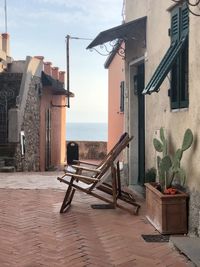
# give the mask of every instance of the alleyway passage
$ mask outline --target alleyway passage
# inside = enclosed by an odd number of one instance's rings
[[[99,203],[99,200],[86,196],[81,193],[77,192],[71,208],[67,214],[59,214],[59,209],[64,195],[65,185],[59,183],[56,179],[58,173],[12,173],[10,174],[0,173],[0,267],[72,267],[107,267],[111,266],[122,267],[146,267],[165,266],[178,267],[193,266],[186,258],[173,248],[172,243],[147,243],[142,239],[141,234],[156,234],[155,229],[145,220],[145,206],[143,202],[139,217],[132,215],[120,210],[93,210],[90,206],[91,203]]]

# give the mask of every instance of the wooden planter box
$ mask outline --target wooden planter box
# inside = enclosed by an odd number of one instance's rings
[[[175,195],[167,195],[163,194],[154,187],[155,183],[146,183],[146,196],[147,214],[146,216],[150,223],[162,234],[186,234],[188,226],[187,217],[187,205],[188,195],[180,191]]]

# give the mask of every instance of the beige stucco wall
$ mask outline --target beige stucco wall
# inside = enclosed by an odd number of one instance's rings
[[[200,42],[200,35],[199,26],[200,18],[190,14],[189,39],[189,108],[185,109],[171,111],[170,106],[170,99],[168,96],[168,90],[170,86],[169,78],[166,78],[160,88],[160,92],[145,96],[145,128],[146,132],[145,145],[145,164],[147,169],[156,165],[156,155],[152,143],[155,133],[161,126],[164,127],[169,141],[169,150],[174,151],[181,146],[184,132],[187,128],[191,128],[194,134],[194,142],[192,147],[183,154],[182,165],[187,173],[187,184],[190,195],[190,228],[191,232],[197,233],[200,223],[199,219],[200,181],[199,177],[200,173],[198,166],[200,161],[200,146],[199,142],[200,134],[200,104],[199,106],[200,92],[199,88],[200,80],[200,64],[199,60]],[[158,0],[126,0],[126,20],[129,21],[136,19],[141,16],[147,16],[146,43],[146,49],[144,50],[145,62],[145,84],[147,84],[156,68],[162,59],[170,44],[170,38],[168,35],[168,30],[170,27],[170,12],[166,10],[172,6],[173,1],[169,0],[162,1]],[[136,101],[134,94],[129,105],[127,127],[130,130],[134,128],[131,122],[135,119],[134,108],[130,105]],[[130,63],[134,55],[130,53],[129,47],[126,62],[126,82],[129,83],[130,77]],[[137,151],[132,150],[129,165],[133,164],[133,160],[137,159]],[[137,177],[130,177],[129,181],[137,183]],[[132,86],[129,84],[129,95]],[[142,56],[136,53],[136,57]],[[134,172],[129,174],[134,176]]]
[[[126,16],[125,18],[126,22],[128,22],[137,19],[141,17],[146,16],[149,4],[149,0],[126,0],[125,11]],[[158,1],[153,0],[158,2],[159,0]]]

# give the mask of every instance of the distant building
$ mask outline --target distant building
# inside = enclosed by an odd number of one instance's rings
[[[3,165],[13,167],[19,171],[42,171],[54,168],[59,168],[64,165],[66,154],[65,148],[66,136],[66,97],[70,97],[74,95],[67,92],[64,88],[64,77],[65,73],[57,68],[52,68],[51,63],[43,62],[43,57],[33,57],[27,56],[26,60],[14,61],[9,55],[9,34],[2,34],[2,52],[0,49],[0,57],[1,59],[0,68],[0,155],[1,169],[6,169]]]

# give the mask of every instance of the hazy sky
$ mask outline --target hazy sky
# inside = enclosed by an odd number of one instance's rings
[[[33,0],[29,1],[25,0],[7,0],[7,17],[8,33],[10,34],[11,46],[11,55],[15,60],[20,59],[24,59],[27,55],[32,56],[39,55],[44,56],[46,61],[50,61],[61,70],[66,70],[66,52],[65,37],[68,33],[71,36],[94,39],[99,32],[121,24],[122,20],[122,10],[123,0]],[[106,57],[101,56],[94,52],[86,50],[87,45],[92,41],[74,40],[70,40],[70,90],[75,93],[75,97],[71,102],[71,108],[67,110],[67,121],[80,122],[107,122],[107,70],[104,69],[104,64]],[[4,0],[0,0],[1,4],[0,10],[1,14],[0,18],[1,32],[5,32],[4,13]]]

